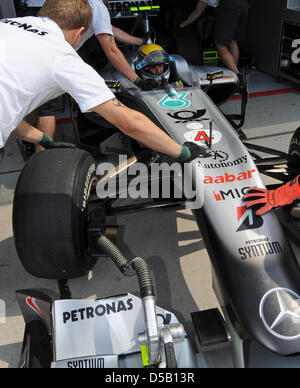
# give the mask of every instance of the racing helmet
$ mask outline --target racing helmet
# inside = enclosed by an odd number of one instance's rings
[[[144,79],[151,79],[155,80],[159,85],[163,76],[168,82],[170,75],[170,62],[175,60],[173,57],[169,56],[165,50],[159,45],[155,44],[147,44],[142,46],[139,50],[138,59],[136,65],[136,70],[139,75]],[[155,74],[151,72],[150,68],[158,65],[163,65],[163,69],[161,73]]]

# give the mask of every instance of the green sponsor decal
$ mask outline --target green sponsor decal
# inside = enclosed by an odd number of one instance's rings
[[[187,100],[186,98],[189,93],[190,92],[183,92],[179,93],[176,93],[176,95],[167,95],[161,99],[158,103],[159,106],[166,109],[182,109],[187,108],[191,105],[191,101]]]

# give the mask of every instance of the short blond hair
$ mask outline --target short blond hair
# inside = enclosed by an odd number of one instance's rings
[[[47,17],[53,20],[59,25],[62,30],[66,30],[68,31],[79,28],[83,27],[88,30],[92,21],[92,11],[90,6],[88,0],[46,0],[44,5],[37,16],[43,17]]]

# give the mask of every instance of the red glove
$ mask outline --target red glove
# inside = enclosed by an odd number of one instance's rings
[[[268,191],[267,189],[253,188],[249,189],[248,192],[243,198],[244,201],[247,201],[246,207],[248,208],[258,206],[260,205],[262,207],[255,213],[258,215],[263,215],[268,212],[274,208],[285,206],[290,204],[294,202],[295,200],[300,199],[300,175],[298,177],[284,185],[275,190]]]

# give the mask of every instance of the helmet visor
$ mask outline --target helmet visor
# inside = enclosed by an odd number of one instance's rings
[[[169,57],[169,56],[165,51],[161,50],[157,50],[150,53],[137,65],[137,69],[149,68],[149,66],[162,65],[169,63],[170,58]]]

